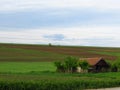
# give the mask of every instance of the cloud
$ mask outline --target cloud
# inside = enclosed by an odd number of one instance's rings
[[[65,36],[62,34],[54,34],[52,35],[45,35],[42,37],[49,39],[57,41],[61,41],[65,39]]]
[[[0,31],[0,42],[18,43],[23,43],[42,44],[46,44],[51,43],[57,45],[77,45],[94,46],[116,46],[116,47],[120,46],[120,36],[119,38],[120,32],[120,27],[72,27],[68,28],[53,28],[35,29],[21,30],[21,29],[17,31],[18,30],[8,31],[4,31],[6,30]]]
[[[73,0],[75,1],[71,0],[63,0],[65,1],[57,0],[22,0],[16,1],[18,0],[14,1],[16,0],[0,0],[0,7],[1,5],[0,11],[19,11],[29,9],[29,10],[34,9],[42,9],[55,8],[59,9],[61,8],[65,8],[63,9],[68,8],[92,8],[102,10],[102,11],[107,10],[116,9],[120,9],[120,1],[118,0]]]

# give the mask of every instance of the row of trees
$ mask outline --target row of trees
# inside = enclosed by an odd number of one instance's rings
[[[77,68],[80,67],[82,67],[80,68],[84,71],[88,69],[89,65],[87,61],[82,61],[81,59],[81,62],[78,58],[72,57],[68,57],[63,61],[58,61],[54,62],[54,63],[57,68],[57,72],[66,72],[71,73],[76,72]]]

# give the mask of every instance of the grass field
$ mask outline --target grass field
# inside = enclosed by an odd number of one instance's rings
[[[47,72],[47,71],[51,72],[55,72],[56,68],[53,63],[54,62],[0,62],[0,73],[25,73],[40,72]]]
[[[37,45],[30,45],[10,44],[0,44],[0,90],[81,90],[87,88],[97,88],[112,87],[116,87],[120,86],[120,73],[111,73],[87,74],[68,74],[56,73],[55,71],[56,69],[53,62],[59,60],[64,60],[67,56],[84,57],[102,57],[108,60],[120,60],[120,48],[116,48],[96,47],[87,47],[61,46],[57,46]]]

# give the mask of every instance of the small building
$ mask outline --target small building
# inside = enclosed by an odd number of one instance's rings
[[[87,61],[90,66],[89,65],[88,72],[107,72],[109,69],[109,64],[104,60],[106,59],[100,58],[80,58],[80,60],[84,60]],[[82,69],[79,68],[79,70],[82,70]],[[79,71],[79,72],[80,72],[81,71]]]

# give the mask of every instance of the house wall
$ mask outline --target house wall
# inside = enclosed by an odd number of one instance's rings
[[[77,67],[76,73],[77,72],[79,73],[82,72],[82,68],[81,67]]]
[[[87,73],[88,71],[89,70],[84,70],[80,67],[77,67],[77,68],[76,72],[79,73]]]

